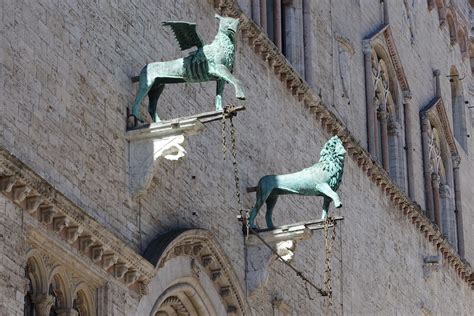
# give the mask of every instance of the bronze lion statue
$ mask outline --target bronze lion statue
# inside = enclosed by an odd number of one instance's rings
[[[336,191],[339,187],[342,179],[344,163],[346,151],[343,146],[342,141],[335,135],[325,144],[321,151],[319,162],[310,167],[295,173],[282,175],[268,175],[261,178],[256,189],[257,198],[249,218],[249,224],[251,228],[255,229],[255,219],[262,204],[266,202],[267,210],[265,217],[267,226],[270,229],[274,228],[272,217],[272,212],[279,195],[294,194],[309,196],[320,196],[324,197],[321,219],[327,218],[330,202],[333,201],[336,208],[340,208],[342,204]]]

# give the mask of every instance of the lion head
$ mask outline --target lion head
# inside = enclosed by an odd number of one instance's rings
[[[341,141],[338,136],[334,136],[328,140],[322,149],[320,154],[320,158],[319,162],[323,162],[325,163],[323,168],[331,173],[331,178],[328,184],[333,190],[337,190],[340,184],[342,177],[344,162],[346,151]]]

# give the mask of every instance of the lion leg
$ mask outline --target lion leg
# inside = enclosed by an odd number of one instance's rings
[[[266,201],[266,205],[267,209],[265,217],[267,226],[267,228],[271,229],[275,228],[274,227],[272,219],[272,215],[273,209],[277,201],[278,197],[278,195],[276,194],[270,194]]]
[[[209,70],[210,74],[226,81],[230,83],[234,86],[237,98],[243,100],[246,98],[244,94],[241,82],[224,66],[224,65],[220,64],[214,67],[214,68]]]
[[[327,183],[321,183],[316,186],[316,189],[323,194],[331,199],[334,203],[336,208],[338,208],[342,207],[342,203],[341,202],[338,194],[334,191],[331,188]]]
[[[223,110],[222,100],[223,90],[224,92],[225,81],[221,79],[218,79],[216,82],[216,90],[215,109],[216,111],[220,111]]]
[[[149,100],[149,102],[148,111],[150,115],[153,122],[158,122],[161,120],[158,116],[156,111],[157,107],[157,103],[160,96],[164,89],[165,85],[163,84],[159,84],[158,86],[151,89],[148,94]]]
[[[323,220],[327,218],[329,209],[330,202],[331,202],[330,198],[324,197],[324,200],[322,209],[321,220]]]
[[[131,112],[132,112],[132,115],[136,117],[139,121],[143,122],[143,118],[141,117],[140,110],[140,106],[143,99],[148,93],[149,92],[151,88],[153,83],[148,81],[147,74],[147,67],[146,67],[141,71],[140,75],[139,84],[137,91],[137,94],[133,104]]]

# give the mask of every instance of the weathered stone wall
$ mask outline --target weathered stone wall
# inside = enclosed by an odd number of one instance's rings
[[[0,294],[0,315],[18,315],[23,314],[24,291],[27,283],[26,282],[24,268],[27,261],[24,257],[25,251],[25,243],[23,229],[23,219],[21,210],[13,204],[0,196]]]
[[[230,157],[224,162],[221,149],[221,124],[213,123],[201,134],[188,138],[187,157],[179,162],[162,161],[149,191],[137,202],[131,202],[128,190],[128,146],[124,136],[126,108],[133,101],[136,85],[129,81],[148,62],[166,60],[187,54],[179,51],[171,32],[160,26],[161,21],[182,19],[196,22],[200,34],[206,42],[212,40],[217,24],[212,6],[207,1],[161,1],[37,2],[6,1],[2,3],[2,23],[5,30],[0,63],[2,106],[1,126],[2,144],[105,226],[140,253],[156,235],[173,228],[196,227],[208,229],[216,235],[244,286],[245,262],[241,230],[238,222]],[[466,314],[473,309],[473,293],[445,262],[427,279],[423,278],[423,256],[437,254],[432,246],[351,160],[347,159],[340,195],[345,207],[336,213],[346,216],[338,231],[333,260],[335,313],[362,314],[417,314],[426,309],[438,314]],[[234,119],[238,132],[238,156],[242,188],[255,185],[261,175],[297,171],[318,161],[320,149],[328,137],[303,105],[294,98],[246,43],[238,41],[235,75],[246,85],[247,109]],[[315,74],[315,89],[320,90],[323,102],[343,120],[355,138],[366,144],[365,97],[362,39],[382,24],[382,6],[378,0],[364,1],[320,1],[312,7]],[[416,2],[413,13],[416,21],[415,43],[411,45],[403,6],[390,2],[390,25],[413,96],[411,102],[414,128],[416,201],[424,206],[421,142],[418,111],[434,97],[433,69],[441,69],[443,98],[450,116],[450,87],[447,75],[452,64],[461,72],[470,75],[468,59],[461,60],[459,47],[450,45],[446,27],[440,29],[436,9],[429,12],[424,2]],[[324,309],[323,300],[310,288],[309,298],[303,283],[286,267],[277,261],[271,268],[270,281],[265,291],[248,301],[259,315],[271,314],[271,300],[275,297],[283,298],[298,315],[309,315]],[[157,112],[165,119],[211,110],[213,106],[214,83],[167,86],[160,99]],[[275,224],[302,221],[319,217],[321,205],[320,198],[285,196],[279,200],[275,213]],[[466,259],[474,262],[474,218],[469,210],[474,201],[471,188],[474,171],[472,159],[458,146],[462,159],[462,187],[465,228]],[[294,263],[318,284],[322,284],[324,254],[322,237],[317,234],[312,240],[298,245]],[[340,94],[341,89],[335,32],[349,39],[355,52],[351,59],[351,89],[350,104]],[[13,237],[5,241],[2,251],[8,278],[23,274],[19,265],[6,256],[20,239],[21,228],[11,230],[21,217],[19,210],[5,208],[5,226]],[[111,286],[107,314],[131,315],[137,302],[126,293]],[[21,288],[14,293],[6,285],[3,299],[12,313],[21,311]],[[235,103],[233,88],[227,84],[224,100]],[[254,194],[243,194],[244,208],[252,207]],[[469,140],[469,153],[473,152],[473,142]],[[247,13],[251,6],[241,1]]]

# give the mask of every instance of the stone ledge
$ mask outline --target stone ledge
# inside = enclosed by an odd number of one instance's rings
[[[90,260],[90,265],[95,265],[106,273],[110,273],[121,284],[141,294],[145,292],[144,286],[155,274],[154,267],[86,213],[18,159],[0,147],[0,190],[3,195],[31,215],[31,220],[35,221],[45,229],[55,234],[65,242],[69,243],[76,251],[77,256]],[[114,273],[115,266],[123,268],[123,273]],[[123,278],[128,273],[129,278]]]
[[[474,290],[474,280],[470,278],[472,271],[470,264],[459,256],[455,250],[441,234],[438,229],[424,214],[420,206],[410,200],[406,194],[395,184],[387,173],[356,140],[339,119],[324,105],[319,97],[313,92],[311,88],[292,67],[287,60],[270,40],[257,24],[252,21],[239,7],[235,0],[215,0],[211,2],[221,14],[240,19],[243,39],[248,41],[248,45],[254,49],[255,53],[263,59],[274,72],[278,79],[286,86],[288,91],[300,102],[304,101],[303,105],[311,110],[310,112],[328,134],[339,136],[348,150],[348,155],[362,170],[403,213],[438,250],[443,253],[443,257],[447,259],[450,266],[455,270],[459,277],[470,285]]]

